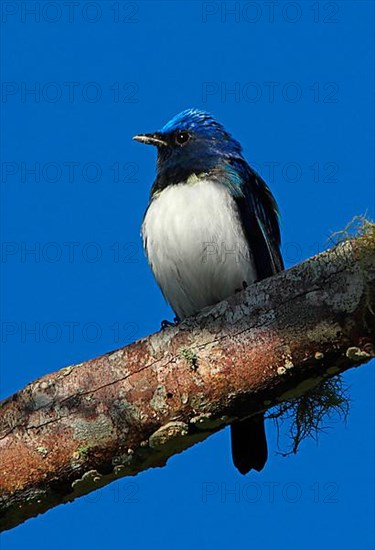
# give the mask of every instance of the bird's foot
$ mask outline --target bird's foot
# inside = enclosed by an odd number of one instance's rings
[[[241,292],[247,288],[248,286],[247,282],[245,281],[243,281],[242,284],[242,288],[237,289],[236,288],[235,293]]]
[[[167,320],[163,320],[161,323],[161,330],[165,330],[167,328],[171,326],[174,326],[178,325],[179,321],[178,317],[175,317],[173,321],[174,322],[171,322]]]

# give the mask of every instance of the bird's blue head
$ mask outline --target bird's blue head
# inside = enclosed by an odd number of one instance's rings
[[[185,181],[192,174],[205,173],[221,167],[235,159],[242,159],[241,145],[207,112],[195,109],[187,109],[174,117],[159,131],[153,133],[136,135],[133,139],[143,143],[155,145],[158,151],[157,172],[157,178],[155,184],[155,190],[159,190],[169,185]]]

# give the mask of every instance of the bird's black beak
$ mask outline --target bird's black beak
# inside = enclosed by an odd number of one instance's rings
[[[145,144],[150,144],[156,146],[166,146],[167,144],[162,134],[157,132],[153,133],[147,134],[140,134],[133,137],[134,138],[132,139]]]

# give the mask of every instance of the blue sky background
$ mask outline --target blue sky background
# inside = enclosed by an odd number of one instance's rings
[[[180,110],[193,106],[208,109],[243,143],[247,158],[266,178],[280,204],[284,257],[288,267],[329,246],[329,234],[344,227],[353,216],[365,213],[374,218],[373,123],[373,58],[374,4],[370,2],[281,2],[272,9],[263,2],[79,2],[72,13],[63,2],[2,2],[2,13],[2,181],[2,324],[1,392],[4,398],[38,376],[114,349],[159,329],[161,319],[172,317],[143,258],[139,230],[154,175],[155,151],[131,141],[133,134],[155,130]],[[73,503],[56,508],[2,536],[2,550],[191,549],[300,549],[362,550],[374,547],[374,363],[346,373],[345,380],[351,388],[352,407],[346,427],[338,421],[318,442],[306,442],[296,456],[285,458],[276,455],[276,430],[270,422],[267,428],[271,456],[263,473],[243,478],[231,465],[228,429],[169,461],[166,468],[147,471],[133,479],[124,479]],[[40,177],[25,171],[38,163]],[[40,16],[26,12],[35,5]],[[35,85],[36,95],[26,93]]]

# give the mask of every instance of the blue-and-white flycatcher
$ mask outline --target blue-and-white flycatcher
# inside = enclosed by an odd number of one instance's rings
[[[150,202],[143,221],[142,234],[145,251],[152,270],[164,296],[174,311],[178,321],[194,315],[203,308],[217,303],[254,282],[270,276],[284,268],[280,250],[280,234],[277,205],[266,183],[249,165],[243,157],[241,145],[207,112],[189,108],[177,115],[159,131],[135,136],[134,140],[157,146],[157,174],[151,190]],[[267,447],[263,413],[231,424],[232,453],[234,464],[243,475],[253,469],[262,471],[267,459]]]

